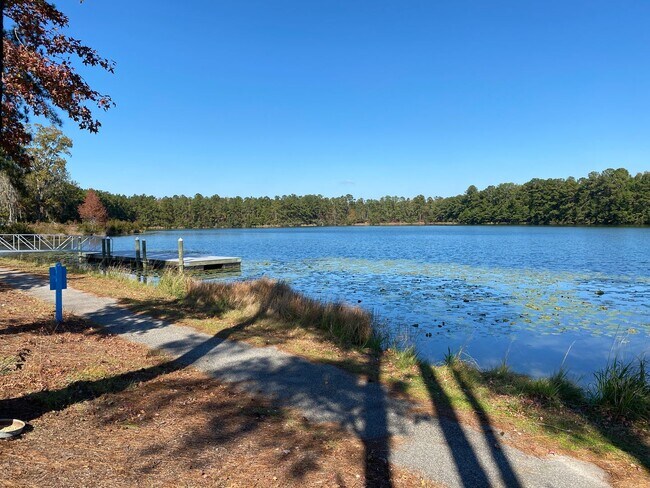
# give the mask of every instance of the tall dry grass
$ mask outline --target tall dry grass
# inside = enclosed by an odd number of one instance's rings
[[[255,280],[227,283],[191,281],[185,300],[193,306],[211,310],[216,313],[222,313],[231,310],[241,310],[255,319],[264,318],[273,318],[307,327],[315,327],[326,331],[346,344],[365,347],[378,345],[379,339],[373,327],[373,317],[371,313],[358,307],[338,302],[330,302],[326,303],[306,297],[295,291],[287,284],[283,282],[264,278]]]

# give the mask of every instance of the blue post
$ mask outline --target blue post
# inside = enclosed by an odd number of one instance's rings
[[[49,268],[50,280],[50,290],[55,290],[55,320],[60,323],[63,321],[62,306],[62,290],[67,288],[67,269],[58,261],[55,266]]]

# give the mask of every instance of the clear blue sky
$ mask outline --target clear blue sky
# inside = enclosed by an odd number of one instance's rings
[[[99,115],[104,127],[96,136],[83,133],[67,120],[63,128],[76,144],[68,168],[80,185],[124,193],[248,196],[319,193],[329,197],[350,193],[358,197],[461,194],[471,183],[481,187],[502,182],[523,182],[533,177],[585,176],[589,171],[622,166],[634,173],[650,169],[650,1],[514,1],[204,0],[173,1],[157,0],[59,0],[55,4],[70,17],[70,32],[118,63],[114,76],[91,70],[86,77],[94,87],[114,97],[117,107]]]

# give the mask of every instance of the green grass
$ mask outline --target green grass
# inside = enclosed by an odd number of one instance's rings
[[[568,371],[565,369],[561,369],[547,378],[519,380],[520,388],[522,393],[530,397],[548,404],[557,405],[566,404],[578,404],[584,401],[585,397],[584,392],[576,385],[568,379]]]
[[[78,271],[82,268],[79,263],[78,257],[75,253],[57,252],[46,252],[42,253],[21,253],[12,255],[10,258],[2,258],[9,262],[15,261],[40,266],[52,266],[55,262],[60,262],[68,267],[70,271]]]
[[[68,382],[71,383],[80,381],[84,381],[91,382],[97,380],[103,379],[111,375],[109,373],[105,368],[96,365],[94,366],[90,366],[83,370],[75,372],[75,373],[67,377]]]
[[[187,296],[190,286],[191,278],[174,270],[168,270],[163,273],[158,283],[158,287],[161,291],[179,299],[183,299]]]
[[[488,370],[488,374],[495,377],[499,377],[504,378],[510,380],[513,378],[513,373],[511,369],[505,361],[502,361],[502,363],[492,369]]]
[[[570,380],[568,370],[562,367],[550,377],[534,378],[514,372],[505,361],[498,366],[482,373],[486,381],[493,385],[495,391],[511,395],[523,396],[550,406],[570,405],[575,406],[586,406],[587,402],[586,392]]]
[[[594,405],[616,418],[637,419],[650,420],[650,384],[647,369],[647,360],[643,358],[626,362],[615,358],[602,369],[595,373],[595,382],[592,392],[592,400]]]
[[[447,366],[451,367],[457,365],[462,361],[461,356],[462,352],[462,348],[455,352],[453,352],[449,346],[448,350],[445,354],[443,359],[443,363]]]
[[[417,352],[414,346],[409,346],[399,349],[393,349],[395,365],[397,366],[397,368],[403,371],[412,369],[417,365],[420,360]]]

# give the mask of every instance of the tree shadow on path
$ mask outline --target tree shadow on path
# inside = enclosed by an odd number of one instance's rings
[[[418,366],[426,387],[433,408],[439,418],[439,425],[456,467],[461,485],[470,488],[488,488],[494,485],[494,481],[489,476],[468,436],[461,426],[460,420],[450,400],[432,368],[422,362],[418,362]],[[503,452],[499,441],[494,435],[490,426],[486,425],[480,431],[484,437],[492,458],[504,485],[513,488],[518,488],[522,486],[512,466]],[[481,420],[485,422],[489,420],[473,395],[459,382],[475,411],[484,413]]]

